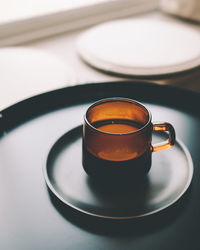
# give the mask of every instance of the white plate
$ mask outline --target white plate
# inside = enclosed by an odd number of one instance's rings
[[[127,75],[142,76],[163,75],[176,73],[194,68],[200,66],[200,32],[186,25],[179,22],[170,22],[158,20],[153,20],[149,18],[135,18],[133,19],[129,19],[114,21],[102,24],[92,28],[82,34],[78,39],[77,48],[80,55],[87,63],[101,70],[114,73]]]

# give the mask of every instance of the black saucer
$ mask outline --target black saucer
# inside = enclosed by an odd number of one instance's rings
[[[153,214],[166,208],[178,200],[188,188],[192,178],[193,172],[193,164],[189,152],[182,142],[177,140],[175,146],[170,149],[153,153],[151,170],[147,176],[143,181],[126,185],[115,185],[102,183],[98,183],[93,179],[87,176],[82,167],[82,149],[81,144],[82,126],[79,126],[69,131],[58,139],[50,150],[44,170],[44,174],[46,182],[53,194],[65,204],[81,212],[94,216],[112,219],[126,219],[142,217]],[[153,134],[153,141],[163,141],[165,134]]]

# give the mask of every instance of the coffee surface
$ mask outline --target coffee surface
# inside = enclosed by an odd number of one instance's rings
[[[142,127],[142,125],[130,120],[116,119],[114,120],[106,120],[97,122],[93,124],[92,125],[96,128],[104,132],[118,134],[130,133],[136,131]]]

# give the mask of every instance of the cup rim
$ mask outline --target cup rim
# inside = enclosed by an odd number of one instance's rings
[[[152,115],[149,109],[146,107],[140,102],[136,100],[128,98],[122,97],[110,97],[108,98],[104,98],[96,101],[88,107],[84,116],[84,120],[87,125],[92,129],[99,133],[104,134],[118,136],[134,134],[141,133],[141,131],[142,131],[151,124],[152,119]],[[148,114],[148,121],[140,128],[138,130],[126,133],[116,133],[106,132],[99,129],[95,127],[88,121],[87,116],[88,113],[90,109],[100,104],[107,102],[115,102],[113,101],[118,101],[135,103],[136,104],[146,110]]]

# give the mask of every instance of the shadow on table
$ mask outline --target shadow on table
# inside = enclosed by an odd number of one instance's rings
[[[137,237],[153,233],[169,226],[175,222],[184,212],[188,204],[190,199],[190,195],[192,187],[190,187],[187,191],[179,200],[169,207],[155,214],[139,218],[133,219],[124,220],[112,219],[106,219],[100,218],[82,213],[70,207],[63,203],[48,189],[50,199],[53,205],[60,214],[71,223],[82,228],[83,229],[93,233],[97,234],[122,237],[128,236]]]

